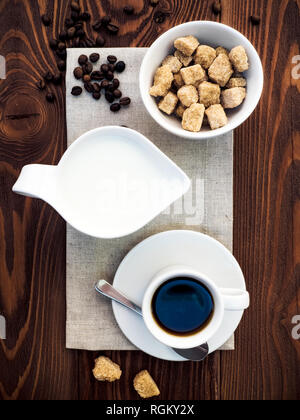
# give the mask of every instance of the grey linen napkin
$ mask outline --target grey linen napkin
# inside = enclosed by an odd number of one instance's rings
[[[87,131],[104,125],[125,125],[142,133],[154,143],[184,171],[192,180],[193,187],[184,198],[184,211],[178,211],[182,206],[182,199],[141,230],[125,238],[110,240],[95,239],[81,234],[68,225],[67,230],[67,306],[66,347],[72,349],[97,350],[136,350],[119,329],[115,321],[110,302],[104,299],[100,301],[94,290],[94,283],[102,278],[112,281],[119,265],[128,252],[141,241],[156,233],[173,229],[190,229],[206,233],[220,241],[230,250],[232,249],[233,181],[233,138],[232,133],[218,138],[201,141],[191,141],[173,136],[156,124],[148,114],[142,103],[139,93],[138,79],[139,69],[147,48],[111,48],[95,50],[103,60],[111,53],[127,63],[126,71],[119,76],[121,83],[120,88],[124,95],[132,98],[132,105],[116,114],[111,112],[105,98],[97,102],[85,92],[77,99],[70,94],[72,86],[80,84],[73,76],[73,70],[78,65],[77,61],[80,54],[90,55],[91,49],[68,49],[66,84],[67,93],[66,98],[68,145],[72,144],[78,137]],[[234,336],[221,348],[225,350],[234,350]]]

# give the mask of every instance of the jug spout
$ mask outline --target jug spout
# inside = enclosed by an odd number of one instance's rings
[[[54,190],[56,175],[57,166],[33,164],[34,165],[28,165],[23,168],[17,181],[13,187],[13,192],[25,196],[42,199],[47,201],[51,197]]]

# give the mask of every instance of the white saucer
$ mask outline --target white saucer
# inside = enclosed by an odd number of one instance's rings
[[[192,231],[180,230],[178,231],[169,231],[152,236],[139,244],[126,256],[115,275],[114,286],[136,303],[141,306],[145,290],[150,281],[159,271],[168,266],[175,265],[189,266],[209,276],[221,288],[239,288],[246,291],[245,280],[240,267],[233,255],[219,242],[206,235]],[[157,341],[147,329],[142,318],[138,316],[133,312],[113,302],[113,311],[117,322],[124,335],[138,348],[151,356],[170,361],[181,361],[185,360],[168,347]],[[215,351],[228,341],[238,326],[243,315],[243,311],[227,311],[224,321],[216,335],[209,342],[210,353]]]

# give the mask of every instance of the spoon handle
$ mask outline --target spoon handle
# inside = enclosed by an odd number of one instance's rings
[[[96,291],[102,295],[113,300],[126,307],[134,311],[141,316],[142,316],[142,309],[137,305],[130,301],[127,297],[122,294],[107,282],[104,280],[99,280],[95,286]]]

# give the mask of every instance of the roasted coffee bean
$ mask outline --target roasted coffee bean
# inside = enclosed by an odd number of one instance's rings
[[[66,65],[65,61],[61,60],[59,60],[57,64],[58,69],[61,71],[65,71],[66,67]]]
[[[259,25],[261,21],[261,18],[259,16],[253,15],[255,16],[251,16],[251,18],[250,18],[253,25]]]
[[[80,6],[77,2],[73,1],[71,3],[71,8],[74,12],[75,11],[79,12],[81,10]]]
[[[134,7],[130,5],[126,6],[125,6],[123,10],[125,14],[130,15],[132,15],[134,12]]]
[[[97,83],[93,83],[93,86],[94,92],[100,92],[101,90],[101,88],[99,84]]]
[[[47,82],[51,82],[53,79],[53,74],[49,71],[47,71],[44,75],[44,77],[43,75],[45,81]]]
[[[59,39],[64,42],[67,38],[67,33],[64,29],[63,31],[61,31],[59,35]]]
[[[122,93],[119,89],[115,89],[113,92],[115,98],[118,99],[122,97]]]
[[[108,91],[105,93],[105,97],[106,99],[109,103],[113,103],[114,101],[114,97],[113,93],[112,93]]]
[[[74,96],[79,96],[81,95],[83,91],[81,87],[80,86],[76,86],[72,88],[71,94]]]
[[[66,49],[61,51],[59,50],[56,51],[56,55],[62,60],[65,61],[67,56],[67,54]]]
[[[74,26],[76,30],[83,29],[83,23],[79,22],[74,25]]]
[[[86,38],[85,40],[87,47],[88,47],[90,48],[95,47],[95,43],[89,38]]]
[[[76,38],[74,41],[74,47],[77,48],[79,47],[80,42],[80,38]]]
[[[165,22],[167,15],[167,14],[161,11],[157,11],[156,13],[155,11],[154,18],[154,22],[158,24],[161,24]]]
[[[82,12],[84,13],[81,13],[79,17],[82,21],[87,22],[89,22],[91,18],[91,17],[90,13],[86,12]]]
[[[64,51],[66,48],[66,44],[62,42],[60,42],[59,41],[58,46],[59,51]]]
[[[79,44],[80,47],[82,48],[86,48],[87,46],[86,41],[82,39],[80,39]]]
[[[73,73],[75,78],[79,80],[82,79],[83,75],[83,69],[81,67],[77,67],[75,68]]]
[[[50,26],[52,22],[52,20],[48,15],[44,14],[41,18],[44,25],[46,26]]]
[[[156,7],[158,5],[159,1],[160,0],[150,0],[150,4],[152,7]]]
[[[116,89],[120,86],[120,84],[119,80],[115,78],[114,80],[113,78],[112,84],[115,90]]]
[[[125,70],[126,66],[126,64],[122,61],[120,61],[116,64],[115,69],[117,72],[121,73]]]
[[[73,39],[74,38],[76,33],[76,28],[74,27],[70,27],[72,28],[69,28],[67,32],[68,36],[69,39]]]
[[[121,99],[120,100],[120,105],[123,106],[127,106],[131,103],[131,99],[129,97],[125,97]]]
[[[97,53],[94,53],[90,55],[89,58],[92,63],[95,63],[99,61],[100,57],[101,56]]]
[[[58,47],[58,41],[55,39],[51,39],[49,43],[50,47],[52,50],[56,50]]]
[[[106,90],[107,90],[110,84],[109,83],[107,80],[103,80],[101,83],[101,88],[105,89]]]
[[[100,35],[98,35],[96,39],[96,46],[101,47],[103,47],[105,44],[105,39]]]
[[[114,88],[113,84],[109,84],[108,89],[107,87],[107,91],[111,92],[112,93],[113,93],[115,89]]]
[[[46,98],[46,99],[49,103],[53,103],[55,100],[55,95],[52,93],[47,93]]]
[[[119,103],[115,103],[110,106],[110,110],[113,112],[118,112],[121,108],[121,107]]]
[[[71,19],[75,22],[77,22],[79,18],[79,12],[75,11],[72,11],[71,14]]]
[[[106,27],[108,31],[112,34],[117,34],[119,31],[119,27],[116,25],[109,23]]]
[[[220,14],[222,10],[222,6],[220,2],[220,0],[219,2],[218,0],[214,2],[212,6],[213,13],[216,15],[219,15]]]
[[[102,64],[100,68],[102,72],[106,74],[109,70],[109,68],[107,64]]]
[[[115,70],[115,65],[110,63],[108,65],[109,71],[111,71],[113,73]]]
[[[109,16],[105,16],[101,19],[101,23],[105,26],[107,26],[111,21],[111,17]]]
[[[76,37],[80,37],[78,38],[83,39],[86,35],[85,31],[81,28],[81,29],[76,30]]]
[[[98,92],[93,92],[93,95],[92,95],[95,100],[99,100],[101,97],[101,93],[97,91]]]
[[[68,18],[65,19],[65,24],[66,28],[69,28],[74,26],[74,21],[72,19]]]
[[[84,84],[84,87],[87,92],[92,93],[94,90],[93,84],[89,82],[88,82]]]
[[[106,74],[105,76],[107,80],[112,81],[114,78],[114,74],[109,70]]]
[[[60,73],[56,74],[55,74],[53,78],[53,82],[56,86],[57,85],[61,84],[62,80],[62,74]]]
[[[98,21],[96,21],[93,26],[92,26],[95,31],[98,32],[101,30],[102,26],[102,21],[100,20]]]
[[[88,61],[88,57],[85,55],[80,55],[80,57],[78,59],[78,63],[81,65],[83,65],[87,63]]]
[[[92,63],[88,62],[83,66],[84,75],[85,74],[91,74],[93,70],[93,66]]]
[[[117,61],[117,57],[113,55],[109,55],[107,58],[107,61],[112,64],[115,64]]]
[[[87,74],[86,73],[83,77],[83,81],[86,82],[86,83],[91,81],[91,76]]]
[[[38,89],[42,91],[43,90],[45,89],[46,85],[44,80],[38,80],[40,81],[36,82],[36,85]]]
[[[99,80],[103,80],[105,76],[103,75],[105,74],[100,71],[93,71],[91,74],[91,79],[101,81]]]

